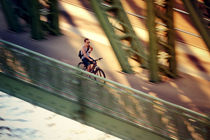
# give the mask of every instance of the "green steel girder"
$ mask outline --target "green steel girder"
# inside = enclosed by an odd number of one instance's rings
[[[210,32],[208,28],[204,23],[206,23],[203,20],[203,16],[202,18],[201,13],[198,12],[200,12],[196,6],[196,0],[190,0],[192,1],[186,0],[182,0],[186,8],[190,14],[192,20],[195,26],[200,33],[207,46],[207,47],[210,52]]]
[[[125,50],[131,54],[136,56],[139,63],[141,63],[143,67],[149,67],[150,75],[150,81],[155,82],[160,81],[159,71],[162,70],[162,72],[167,72],[166,74],[172,77],[176,77],[177,74],[176,67],[175,40],[175,36],[173,22],[173,1],[167,0],[166,8],[167,12],[163,14],[163,13],[159,14],[167,26],[168,30],[167,29],[168,42],[165,43],[167,47],[165,47],[165,51],[170,57],[167,58],[169,63],[167,67],[163,66],[159,66],[158,61],[158,56],[157,58],[159,48],[157,48],[159,43],[158,44],[158,39],[156,35],[156,26],[155,21],[156,17],[155,12],[155,1],[145,1],[154,7],[153,8],[150,6],[149,9],[147,8],[148,15],[148,19],[147,21],[149,33],[150,43],[148,59],[145,53],[145,49],[136,35],[132,27],[120,1],[121,0],[91,0],[91,3],[96,15],[98,18],[112,46],[121,65],[122,69],[128,68],[127,69],[131,70],[130,66],[128,61],[123,61],[123,56],[127,60],[128,54],[126,54]],[[124,41],[129,42],[129,44],[124,44]],[[126,71],[128,70],[123,70]]]
[[[144,49],[145,49],[143,45],[138,38],[133,29],[126,14],[120,1],[121,0],[112,0],[108,1],[104,0],[90,0],[92,6],[99,21],[107,36],[114,51],[123,70],[124,71],[128,73],[132,73],[132,70],[128,62],[129,53],[130,54],[131,54],[137,58],[137,61],[145,67],[147,66],[146,61],[147,63],[147,57]],[[112,20],[117,23],[119,27],[115,25],[109,20]],[[129,42],[129,45],[126,44],[122,41],[126,41]]]
[[[175,44],[175,37],[174,24],[173,7],[174,1],[172,0],[167,0],[163,5],[162,3],[158,5],[158,3],[153,0],[145,2],[147,3],[147,22],[149,33],[150,42],[149,43],[149,52],[150,60],[149,58],[150,70],[150,81],[157,82],[160,80],[158,77],[160,71],[166,75],[174,78],[177,77],[177,65],[176,61]],[[160,18],[163,23],[163,25],[158,25],[161,26],[165,25],[163,29],[160,29],[157,27],[155,22],[156,18]],[[160,59],[164,60],[165,63],[160,63],[159,61]],[[157,35],[161,32],[163,33],[161,34],[165,34],[165,36],[161,35],[163,36]],[[159,55],[158,57],[156,56]],[[163,56],[166,55],[168,56]]]
[[[148,58],[149,64],[150,80],[152,82],[156,82],[160,81],[159,72],[158,62],[157,57],[158,50],[157,45],[157,38],[156,34],[155,19],[155,14],[154,1],[152,0],[147,0],[147,12],[148,16],[147,17],[147,24],[149,35],[149,60]]]
[[[168,17],[168,20],[166,21],[166,25],[168,29],[167,32],[168,40],[167,45],[168,43],[169,48],[166,48],[166,52],[168,53],[170,57],[168,59],[169,67],[169,71],[173,74],[170,74],[171,77],[176,78],[177,76],[177,63],[176,59],[175,42],[175,38],[174,21],[174,15],[173,10],[174,4],[174,0],[168,0],[166,4],[166,17]]]
[[[147,60],[146,53],[145,55],[145,50],[144,50],[145,48],[138,38],[127,16],[126,12],[125,12],[121,3],[120,0],[113,0],[113,1],[112,5],[115,6],[121,7],[117,9],[115,13],[117,18],[118,19],[123,23],[125,24],[122,24],[124,31],[125,35],[123,35],[130,38],[128,39],[127,40],[131,41],[130,42],[131,47],[135,52],[136,50],[136,55],[138,56],[137,58],[139,62],[140,62],[145,61]],[[144,66],[145,65],[147,64],[144,62]],[[126,38],[124,38],[125,40],[126,40]]]
[[[19,1],[15,4],[16,3],[12,3],[12,0],[2,0],[0,1],[9,29],[18,32],[22,31],[22,26],[20,22],[19,23],[19,18],[21,18],[25,20],[27,24],[29,24],[31,28],[31,38],[39,40],[44,38],[45,31],[46,31],[54,35],[60,35],[59,22],[59,17],[58,0],[48,0],[47,3],[49,6],[49,13],[42,14],[44,13],[40,11],[44,10],[40,8],[41,3],[37,0],[23,1]],[[46,16],[47,20],[48,21],[42,21],[41,16]],[[14,12],[17,11],[19,12]]]
[[[50,28],[50,30],[51,34],[56,35],[60,35],[61,33],[60,34],[59,23],[59,13],[58,0],[48,0],[49,6],[49,15],[47,15],[48,20]]]
[[[125,51],[120,47],[119,48],[120,44],[116,41],[117,37],[115,35],[114,29],[112,27],[104,10],[103,9],[101,4],[100,1],[96,0],[91,0],[91,4],[99,21],[103,28],[105,33],[107,36],[113,49],[118,60],[121,66],[122,70],[123,71],[127,73],[131,73],[133,72],[128,62],[128,56],[127,56]]]
[[[39,4],[38,0],[32,0],[28,1],[28,6],[30,7],[29,10],[29,14],[31,18],[30,17],[31,23],[31,36],[34,40],[35,39],[39,40],[44,38],[44,34],[42,30],[42,27],[40,17]]]
[[[10,1],[12,0],[0,0],[0,4],[1,4],[5,19],[6,19],[9,30],[15,31],[16,32],[20,32],[22,30],[20,24],[19,20],[18,19],[17,15],[14,8],[13,8],[14,6],[12,2]]]

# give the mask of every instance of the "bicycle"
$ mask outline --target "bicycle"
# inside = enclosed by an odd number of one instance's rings
[[[97,61],[101,60],[102,59],[104,58],[99,58],[94,60],[93,59],[94,63],[91,65],[93,65],[90,71],[92,73],[101,77],[106,78],[106,76],[103,70],[97,65]],[[87,69],[87,68],[84,64],[83,62],[79,62],[77,66],[79,68],[86,71]],[[93,79],[98,80],[96,78]]]

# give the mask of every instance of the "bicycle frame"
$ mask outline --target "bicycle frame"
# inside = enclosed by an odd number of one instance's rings
[[[93,60],[94,61],[93,66],[92,66],[90,71],[91,73],[95,73],[95,68],[97,68],[97,61],[103,59],[101,58],[97,58],[99,59]]]
[[[103,59],[101,58],[97,59],[92,61],[94,62],[90,64],[91,66],[90,73],[92,73],[104,78],[106,78],[106,76],[104,72],[101,68],[97,66],[97,61]],[[78,65],[79,68],[81,66],[79,65],[84,66],[84,63],[82,62],[81,61]],[[87,67],[81,67],[81,69],[85,70],[86,71],[87,71]],[[95,80],[97,79],[95,78],[94,78]]]
[[[95,69],[96,67],[97,69],[97,61],[102,59],[104,58],[99,58],[95,60],[92,61],[95,62],[89,65],[92,65],[90,72],[93,73],[94,73]],[[85,69],[82,70],[87,70],[87,68],[86,66]],[[82,63],[84,62],[80,62],[78,65],[81,63]]]

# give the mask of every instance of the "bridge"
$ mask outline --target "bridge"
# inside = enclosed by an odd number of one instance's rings
[[[114,135],[123,139],[155,139],[159,140],[166,139],[208,139],[210,136],[210,118],[207,116],[174,104],[149,95],[145,93],[110,80],[102,78],[62,62],[3,40],[0,40],[0,90],[6,93],[47,109],[80,122],[91,126],[103,131]],[[148,59],[145,54],[142,44],[137,40],[131,25],[121,18],[126,15],[122,11],[116,14],[117,22],[121,24],[116,27],[111,27],[108,19],[112,11],[116,12],[116,9],[123,9],[116,3],[103,3],[103,4],[92,1],[93,6],[105,31],[108,30],[106,34],[121,64],[122,69],[126,72],[132,73],[132,69],[127,62],[126,54],[125,50],[129,48],[130,53],[137,56],[142,65],[146,67]],[[105,9],[102,9],[109,14],[103,15],[97,8],[101,6]],[[117,28],[117,30],[123,30],[124,35],[115,33],[113,28]],[[125,40],[130,41],[131,47],[123,44]],[[203,33],[204,38],[206,38],[205,30],[201,29]],[[124,46],[124,50],[116,46]],[[126,55],[118,55],[122,51]],[[170,71],[172,77],[174,75],[173,71]],[[189,7],[193,6],[186,1]],[[157,76],[154,72],[152,78]],[[156,60],[151,60],[156,65]],[[203,24],[198,27],[205,27]],[[140,49],[135,46],[141,46]],[[120,27],[124,24],[124,28]],[[199,20],[196,21],[200,24]]]
[[[112,81],[97,76],[56,60],[8,42],[1,40],[0,57],[0,82],[0,90],[13,96],[15,96],[31,103],[42,107],[62,115],[73,119],[101,130],[119,137],[123,139],[203,139],[207,139],[209,136],[209,130],[210,118],[206,116],[149,95],[137,90],[133,89]],[[91,79],[88,75],[97,79]]]

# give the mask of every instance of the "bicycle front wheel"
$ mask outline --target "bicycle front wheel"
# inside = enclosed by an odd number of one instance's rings
[[[97,70],[96,68],[95,75],[97,75],[101,77],[106,78],[106,76],[103,70],[99,68]],[[106,82],[99,79],[95,78],[96,81],[100,81],[104,83]]]

